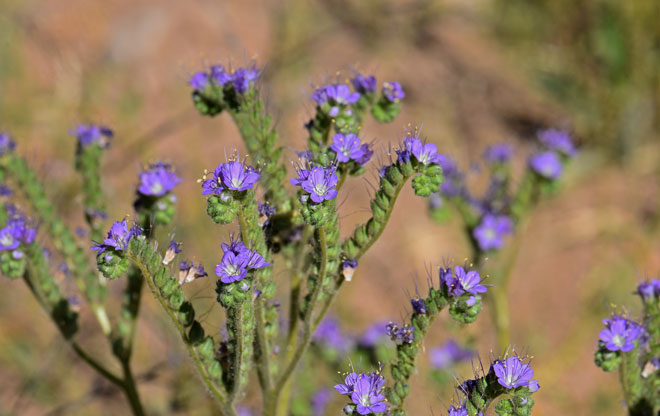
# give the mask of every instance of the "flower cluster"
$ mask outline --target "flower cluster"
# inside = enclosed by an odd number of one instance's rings
[[[331,84],[317,88],[312,95],[312,99],[316,102],[318,106],[325,108],[326,106],[329,108],[328,115],[334,117],[338,115],[341,108],[357,102],[360,98],[360,92],[351,92],[349,85],[338,83],[340,84]]]
[[[250,86],[254,84],[258,79],[260,75],[260,71],[253,65],[245,68],[239,67],[232,72],[225,69],[224,65],[216,65],[211,67],[208,72],[198,72],[192,75],[189,81],[190,86],[196,91],[203,91],[208,85],[223,86],[231,86],[238,94],[243,94],[249,90]]]
[[[373,155],[373,151],[367,143],[361,143],[360,139],[354,134],[350,133],[346,134],[338,133],[333,138],[333,142],[329,149],[333,150],[336,154],[336,158],[338,162],[346,163],[352,160],[356,162],[358,165],[363,166],[370,160]]]
[[[385,378],[378,372],[372,372],[368,374],[352,372],[345,376],[344,382],[334,386],[335,390],[341,394],[350,397],[352,402],[344,410],[347,415],[355,414],[364,415],[382,413],[387,410],[387,405],[385,401],[385,397],[382,392],[385,384]]]
[[[400,162],[408,163],[413,155],[417,162],[424,165],[435,164],[440,164],[445,156],[437,153],[437,146],[432,143],[423,143],[419,136],[420,131],[416,130],[414,134],[410,134],[404,139],[402,147],[396,151]]]
[[[13,140],[9,134],[0,132],[0,156],[11,152],[15,149],[16,145],[15,141]]]
[[[137,190],[140,195],[147,196],[162,196],[174,189],[182,180],[173,170],[171,164],[160,162],[149,164],[147,169],[140,174],[140,183]]]
[[[614,315],[609,319],[604,319],[603,322],[605,329],[601,330],[599,337],[601,342],[608,350],[613,352],[617,351],[628,352],[632,350],[635,346],[634,341],[640,338],[644,331],[643,326],[633,321],[618,315]]]
[[[383,96],[387,98],[391,102],[398,102],[405,97],[405,94],[400,83],[396,82],[385,82],[383,85]]]
[[[143,231],[136,223],[129,230],[127,219],[114,222],[107,234],[107,236],[103,243],[94,242],[95,245],[90,248],[97,251],[97,255],[99,255],[107,250],[124,251],[128,246],[130,240],[134,237],[142,235]]]
[[[88,125],[82,124],[77,126],[74,130],[70,131],[70,134],[78,139],[79,145],[84,147],[94,145],[92,144],[97,144],[102,148],[108,148],[110,141],[114,134],[112,130],[108,127],[91,124]]]
[[[246,277],[248,270],[260,269],[271,265],[255,250],[251,250],[239,240],[234,240],[229,244],[222,243],[222,248],[224,253],[220,263],[216,265],[215,272],[222,282],[227,284],[243,280]]]
[[[7,205],[5,208],[9,217],[5,226],[0,229],[0,251],[15,250],[21,244],[31,244],[34,240],[36,236],[36,227],[28,221],[29,220],[12,205]]]
[[[202,184],[202,195],[221,195],[225,189],[236,191],[244,191],[253,188],[256,183],[260,178],[260,174],[251,166],[237,160],[231,160],[225,163],[221,163],[214,171],[212,177],[207,179],[205,174]]]
[[[377,86],[377,80],[373,75],[369,75],[365,76],[359,73],[358,73],[350,80],[355,90],[361,94],[372,94],[376,92]]]
[[[208,276],[207,272],[205,271],[204,267],[201,263],[196,266],[193,261],[181,261],[179,267],[178,281],[180,285],[191,282],[196,279],[202,277]]]
[[[408,343],[412,343],[414,340],[414,333],[415,327],[408,325],[403,326],[399,326],[391,321],[386,327],[388,336],[390,337],[390,339],[396,342]]]
[[[300,186],[302,190],[309,194],[309,198],[316,203],[321,203],[325,201],[334,199],[337,195],[337,191],[335,188],[338,182],[338,178],[334,167],[322,167],[318,166],[310,169],[301,168],[297,170],[298,178],[294,178],[290,179],[290,183],[295,186]]]

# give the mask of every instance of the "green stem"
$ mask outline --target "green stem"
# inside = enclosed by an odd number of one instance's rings
[[[134,415],[137,416],[144,416],[145,414],[143,407],[141,403],[138,391],[136,386],[134,377],[131,370],[130,365],[128,361],[122,361],[122,366],[124,377],[123,389],[128,400]]]
[[[168,306],[166,301],[161,295],[158,289],[154,284],[153,279],[146,266],[139,257],[126,253],[127,258],[134,262],[141,271],[145,281],[158,302],[167,314],[182,338],[190,356],[193,360],[196,368],[201,377],[204,384],[219,403],[224,411],[226,416],[231,416],[236,414],[230,403],[228,403],[226,394],[213,382],[205,367],[199,354],[195,347],[187,341],[187,336],[184,328],[177,318],[172,310]]]
[[[511,343],[510,334],[510,325],[508,301],[507,290],[507,286],[492,286],[489,291],[489,295],[491,302],[491,314],[495,328],[497,341],[500,351],[505,351]]]
[[[623,357],[622,358],[619,370],[620,382],[623,390],[624,400],[628,409],[633,405],[633,403],[630,391],[628,384],[627,369],[627,360],[625,354],[627,353],[622,352]]]
[[[321,253],[319,274],[303,317],[303,333],[302,338],[296,349],[287,351],[287,355],[285,359],[286,364],[284,370],[278,379],[271,394],[268,404],[272,407],[264,409],[264,415],[286,415],[288,411],[289,394],[281,395],[282,391],[290,381],[289,379],[298,365],[310,343],[314,328],[313,321],[313,314],[317,301],[322,290],[322,283],[325,279],[327,275],[327,267],[328,257],[326,235],[324,227],[318,227],[319,244]]]
[[[229,401],[233,402],[236,398],[240,390],[241,378],[241,374],[244,356],[244,348],[243,344],[244,340],[243,325],[242,326],[244,308],[244,304],[242,304],[233,308],[228,311],[228,320],[233,321],[234,343],[234,353],[232,365],[233,369],[233,379],[229,393]]]

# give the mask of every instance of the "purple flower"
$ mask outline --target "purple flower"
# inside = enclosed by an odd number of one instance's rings
[[[505,163],[510,160],[513,154],[513,148],[510,144],[501,143],[499,144],[493,145],[487,148],[483,156],[486,161],[493,163]]]
[[[275,214],[275,207],[272,206],[267,203],[258,203],[258,214],[259,212],[258,224],[262,227],[268,224],[271,216]]]
[[[544,178],[553,180],[558,178],[561,175],[563,168],[561,161],[557,154],[551,151],[534,153],[529,160],[529,165],[533,171]]]
[[[423,144],[419,137],[412,137],[407,137],[404,141],[404,147],[416,158],[418,162],[427,165],[431,163],[439,164],[442,160],[443,156],[437,153],[437,145],[430,143]]]
[[[109,144],[110,139],[113,137],[113,132],[108,127],[95,125],[92,124],[88,125],[81,124],[76,127],[70,134],[78,139],[78,143],[82,146],[89,146],[93,144],[97,144],[102,148],[106,148]]]
[[[209,75],[205,72],[197,72],[190,77],[189,83],[192,88],[197,91],[203,91],[209,83]]]
[[[425,315],[426,313],[426,306],[423,300],[418,298],[417,299],[413,298],[412,300],[411,298],[411,305],[415,314],[421,315]]]
[[[261,175],[252,167],[236,160],[232,160],[226,163],[222,163],[215,169],[211,178],[203,177],[202,188],[202,195],[212,195],[210,194],[220,195],[226,189],[238,191],[244,191],[253,188]]]
[[[494,250],[495,249],[499,250],[503,247],[504,243],[503,237],[508,234],[513,234],[513,222],[510,217],[503,215],[497,215],[487,214],[484,215],[480,224],[473,231],[473,235],[482,251]]]
[[[173,240],[171,240],[162,262],[163,262],[164,265],[168,265],[176,256],[178,254],[181,252],[180,243],[177,242]]]
[[[106,250],[111,248],[120,251],[126,249],[131,238],[142,234],[142,229],[136,225],[135,225],[129,229],[126,218],[122,221],[118,221],[114,222],[107,234],[107,236],[103,243],[104,244],[96,243],[96,245],[91,247],[92,249],[97,251],[97,255],[102,253]]]
[[[604,343],[607,349],[611,351],[615,351],[630,352],[634,347],[634,341],[638,339],[643,333],[643,327],[637,323],[631,320],[629,320],[618,315],[614,315],[609,319],[604,319],[603,322],[606,328],[600,331],[600,341]]]
[[[349,282],[351,281],[356,268],[357,268],[358,264],[357,260],[353,259],[348,259],[350,260],[345,260],[342,264],[342,273],[346,281]]]
[[[0,185],[0,197],[8,197],[12,195],[13,193],[13,192],[9,186],[4,185]]]
[[[318,105],[324,105],[326,102],[332,105],[347,105],[352,104],[358,101],[361,95],[357,92],[351,93],[349,86],[345,84],[331,84],[319,88],[314,92],[312,98],[316,101]]]
[[[229,161],[229,162],[222,164],[220,168],[220,172],[224,186],[231,190],[242,191],[252,188],[258,180],[260,176],[251,166],[246,166],[242,163],[238,161]]]
[[[308,178],[311,170],[307,169],[301,168],[296,170],[297,174],[298,174],[298,178],[294,178],[290,179],[290,183],[295,186],[301,186],[303,182],[307,181]]]
[[[260,74],[256,67],[249,68],[239,68],[232,73],[231,78],[231,82],[236,92],[240,94],[243,94],[248,91],[250,85],[254,83],[258,78]]]
[[[319,167],[312,168],[307,177],[300,185],[305,192],[309,193],[312,201],[316,203],[320,203],[326,200],[331,200],[337,196],[337,191],[335,187],[338,181],[337,175],[335,173],[335,168],[331,167],[327,168]],[[299,177],[300,179],[300,171],[298,171]]]
[[[478,295],[487,291],[487,288],[483,285],[480,284],[481,280],[480,276],[478,272],[474,270],[467,271],[461,266],[456,266],[454,269],[454,273],[459,285],[461,289],[473,295]]]
[[[171,165],[166,163],[158,162],[159,163],[150,164],[148,169],[140,174],[140,184],[138,188],[139,193],[146,196],[162,196],[174,189],[182,180],[173,170]]]
[[[0,155],[3,155],[11,152],[15,149],[16,143],[12,140],[10,135],[7,133],[0,133]]]
[[[374,152],[369,144],[365,143],[361,145],[360,149],[363,153],[363,155],[355,160],[360,166],[363,166],[367,164],[371,159],[374,153]]]
[[[455,340],[448,340],[447,342],[437,347],[432,348],[429,353],[429,358],[431,366],[435,369],[442,370],[462,361],[468,360],[475,356],[475,351],[466,348],[462,348]]]
[[[406,325],[407,326],[400,327],[394,323],[390,322],[386,327],[388,335],[392,341],[400,341],[404,343],[412,343],[414,340],[414,327]]]
[[[249,407],[244,406],[240,406],[236,408],[236,412],[238,416],[253,416],[254,413],[253,412]]]
[[[373,413],[381,413],[387,410],[387,406],[385,401],[385,397],[382,393],[385,381],[384,377],[380,376],[380,372],[373,372],[369,374],[359,373],[352,372],[345,377],[344,384],[338,384],[334,386],[335,390],[344,395],[348,395],[356,406],[355,410],[361,415],[367,415]]]
[[[342,332],[339,322],[335,317],[327,317],[319,325],[313,337],[313,339],[316,343],[324,345],[329,348],[344,352],[348,351],[352,345],[352,340]]]
[[[400,83],[396,82],[385,82],[383,85],[383,95],[391,102],[397,102],[405,97],[405,94],[402,88]]]
[[[534,374],[534,372],[528,364],[523,364],[519,358],[515,355],[506,359],[505,361],[497,360],[491,365],[491,371],[493,371],[498,378],[498,383],[508,389],[514,389],[518,387],[526,387],[532,384],[534,391],[538,390],[538,382],[531,380]]]
[[[337,161],[345,163],[352,159],[356,161],[363,157],[364,153],[360,140],[357,136],[351,133],[345,135],[341,133],[337,133],[333,138],[333,144],[329,147],[336,153]]]
[[[7,204],[5,208],[7,212],[8,218],[6,225],[0,229],[0,251],[13,250],[17,248],[21,243],[27,245],[32,243],[36,237],[36,227],[28,220],[26,216],[19,211],[14,205]]]
[[[368,76],[364,76],[358,72],[351,81],[353,85],[355,90],[362,94],[373,93],[376,91],[377,87],[376,77],[370,75]]]
[[[256,250],[251,250],[239,240],[233,240],[228,244],[222,243],[222,248],[224,253],[220,263],[216,266],[215,271],[217,275],[223,283],[230,283],[243,280],[246,277],[248,269],[258,269],[266,267],[270,265]]]
[[[389,338],[388,331],[388,322],[382,321],[371,325],[364,331],[360,337],[359,342],[360,346],[367,348],[374,348],[377,344],[385,342]]]
[[[225,71],[224,65],[216,65],[211,67],[210,76],[215,84],[219,86],[222,86],[232,81],[232,75]]]
[[[555,129],[546,129],[538,132],[538,137],[540,141],[548,150],[556,151],[568,157],[575,155],[577,151],[571,139],[570,134],[566,131]]]
[[[453,407],[455,406],[450,406],[448,409],[448,416],[468,416],[468,413],[466,408],[462,406],[457,408]]]
[[[14,226],[9,225],[0,229],[0,251],[13,250],[19,246],[22,235],[22,230]]]
[[[332,397],[331,398],[332,393],[330,389],[325,388],[319,390],[315,393],[313,395],[310,400],[310,404],[312,409],[312,416],[325,416],[327,408],[331,401]]]
[[[660,297],[660,280],[656,279],[652,279],[642,283],[638,285],[637,289],[637,293],[641,296],[643,300],[649,300],[655,298]]]

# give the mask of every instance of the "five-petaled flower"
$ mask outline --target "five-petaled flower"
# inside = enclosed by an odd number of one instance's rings
[[[243,280],[247,275],[248,270],[260,269],[271,265],[255,250],[249,249],[244,243],[239,240],[233,240],[228,244],[222,243],[222,248],[224,253],[220,263],[216,265],[215,272],[223,283],[230,283]]]
[[[385,382],[385,378],[378,372],[373,372],[369,374],[359,373],[352,372],[346,376],[343,384],[338,384],[334,386],[335,390],[341,394],[349,396],[355,406],[355,411],[361,415],[367,415],[373,413],[381,413],[387,411],[387,406],[384,395],[382,392]]]
[[[225,163],[221,163],[215,170],[211,178],[204,177],[202,184],[202,195],[209,195],[213,194],[220,195],[226,189],[237,191],[244,191],[253,188],[260,177],[260,173],[256,171],[253,167],[237,160],[231,160]]]
[[[555,152],[549,151],[542,152],[539,152],[532,155],[529,160],[529,165],[534,172],[544,178],[552,180],[559,178],[562,172],[563,167],[560,159]]]
[[[534,373],[529,364],[523,364],[518,356],[514,355],[502,360],[496,360],[491,364],[491,369],[497,377],[497,380],[499,384],[508,389],[514,389],[520,387],[528,387],[530,391],[534,392],[539,389],[538,381],[532,379]]]
[[[97,251],[97,255],[102,253],[108,249],[113,249],[119,251],[121,251],[127,248],[131,238],[141,235],[143,231],[138,225],[135,225],[129,229],[126,218],[123,220],[114,222],[107,234],[107,238],[102,243],[93,242],[96,244],[90,248]]]
[[[356,135],[351,133],[347,134],[337,133],[333,138],[333,144],[329,147],[336,153],[337,161],[345,163],[351,160],[359,161],[363,157],[365,152],[360,140]]]
[[[643,326],[633,321],[618,315],[614,315],[609,319],[604,319],[603,322],[606,328],[600,331],[600,340],[609,351],[615,351],[630,352],[635,346],[634,341],[638,339],[643,333]]]
[[[504,245],[504,236],[513,233],[513,222],[510,217],[503,215],[486,214],[483,217],[480,224],[473,230],[473,235],[482,251],[497,250],[501,249]]]
[[[317,166],[312,168],[309,171],[305,169],[298,169],[298,179],[291,179],[292,185],[300,185],[303,190],[309,194],[312,201],[318,203],[335,198],[337,194],[336,186],[338,181],[334,166],[326,168]]]
[[[147,196],[162,196],[174,189],[182,180],[173,170],[172,165],[162,162],[149,164],[149,168],[140,174],[140,184],[138,188],[138,193]]]

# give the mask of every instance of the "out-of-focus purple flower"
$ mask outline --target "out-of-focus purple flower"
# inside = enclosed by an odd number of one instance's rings
[[[483,216],[480,224],[473,230],[473,235],[482,251],[497,250],[501,249],[504,244],[504,236],[508,234],[512,234],[514,225],[510,217],[503,215],[497,215],[487,214]]]
[[[313,339],[316,343],[341,352],[346,352],[352,347],[352,339],[342,332],[339,321],[333,317],[326,317],[319,325],[313,337]]]
[[[268,224],[271,216],[275,214],[275,207],[272,206],[267,203],[258,203],[258,214],[259,212],[258,224],[262,227]]]
[[[89,146],[93,144],[97,144],[102,148],[106,148],[109,144],[110,140],[114,135],[112,130],[105,126],[101,126],[92,124],[87,125],[83,124],[77,126],[74,130],[70,131],[70,134],[78,139],[78,143],[82,146]]]
[[[549,150],[558,152],[566,156],[574,156],[577,151],[568,132],[566,131],[555,129],[546,129],[538,132],[539,141]]]
[[[383,95],[391,102],[397,102],[405,97],[405,94],[400,83],[396,82],[384,82],[383,85]]]
[[[529,160],[529,165],[533,171],[544,178],[553,180],[558,178],[561,174],[563,170],[563,167],[560,159],[555,152],[549,151],[534,153]]]
[[[410,302],[412,307],[415,314],[421,315],[425,315],[426,313],[426,306],[423,300],[423,299],[416,298],[412,298]]]
[[[0,132],[0,156],[11,152],[15,149],[16,145],[15,141],[14,141],[8,133],[4,133]]]
[[[249,407],[245,406],[239,406],[236,408],[236,412],[238,416],[254,416],[254,414],[252,410]]]
[[[406,325],[407,326],[399,327],[396,323],[391,322],[386,326],[388,335],[393,341],[400,341],[404,343],[412,343],[414,340],[414,327]]]
[[[600,340],[606,347],[609,351],[615,351],[630,352],[634,347],[634,341],[638,339],[643,333],[643,326],[631,320],[629,320],[618,315],[614,315],[609,319],[604,319],[603,322],[606,328],[600,331]]]
[[[641,296],[643,300],[649,300],[660,297],[660,279],[652,279],[644,282],[638,285],[637,289],[637,293]]]
[[[332,399],[332,390],[325,388],[319,390],[313,394],[310,400],[310,403],[312,411],[312,416],[323,416],[326,414],[327,408],[330,403]]]
[[[243,280],[246,277],[248,269],[258,269],[266,267],[270,265],[256,250],[251,250],[238,240],[233,240],[228,244],[222,243],[222,248],[224,252],[220,263],[216,266],[215,271],[217,275],[223,283],[230,283]]]
[[[377,88],[377,82],[375,77],[371,75],[367,76],[357,73],[351,81],[353,85],[355,90],[362,94],[374,93]]]
[[[222,86],[232,81],[232,75],[226,71],[223,65],[215,65],[211,67],[210,76],[214,83],[219,86]]]
[[[373,149],[371,148],[370,144],[366,143],[365,143],[361,145],[360,149],[363,153],[363,155],[355,160],[360,166],[363,166],[367,164],[371,159],[374,153]]]
[[[505,163],[509,161],[513,154],[513,147],[509,144],[504,143],[500,143],[488,147],[484,153],[483,157],[487,161],[493,163]]]
[[[112,248],[112,249],[120,251],[127,248],[131,238],[141,235],[143,231],[139,226],[135,225],[129,229],[126,219],[114,222],[109,231],[106,238],[102,244],[98,243],[91,247],[92,249],[97,251],[97,255],[102,253],[108,249]]]
[[[173,170],[172,166],[166,163],[158,162],[149,165],[149,168],[140,174],[140,184],[138,188],[139,193],[146,196],[162,196],[174,189],[182,180]]]
[[[248,91],[249,87],[257,80],[260,74],[258,69],[254,66],[249,68],[239,68],[235,70],[231,76],[231,82],[236,92],[243,94]]]
[[[197,72],[191,76],[189,80],[189,83],[192,88],[197,91],[201,91],[205,89],[208,84],[209,86],[209,75],[205,72]]]
[[[0,185],[0,197],[8,197],[12,195],[13,193],[13,192],[9,186],[4,185]]]
[[[337,161],[345,163],[352,159],[355,160],[359,160],[364,154],[360,139],[354,134],[350,133],[345,135],[341,133],[337,133],[333,138],[333,144],[329,147],[336,153]]]
[[[300,185],[305,192],[309,193],[312,201],[316,203],[320,203],[326,200],[334,199],[337,195],[337,191],[334,187],[338,184],[338,179],[334,167],[325,168],[321,167],[313,167],[309,173],[308,177]]]
[[[530,391],[534,387],[534,391],[538,390],[538,382],[532,380],[534,372],[528,364],[523,364],[520,359],[520,358],[514,355],[503,361],[501,360],[497,360],[491,364],[491,371],[493,371],[498,378],[498,383],[508,389],[514,389],[518,387],[528,387],[532,384]]]
[[[472,359],[476,355],[473,350],[461,347],[455,340],[448,340],[442,345],[432,348],[429,353],[429,358],[431,366],[435,369],[442,370],[452,366],[460,362]]]
[[[359,339],[359,345],[366,348],[372,348],[379,344],[384,342],[389,339],[388,330],[388,321],[382,321],[373,324],[366,328],[362,334]]]
[[[468,414],[467,409],[463,406],[461,406],[457,408],[451,405],[448,409],[448,416],[468,416]]]

